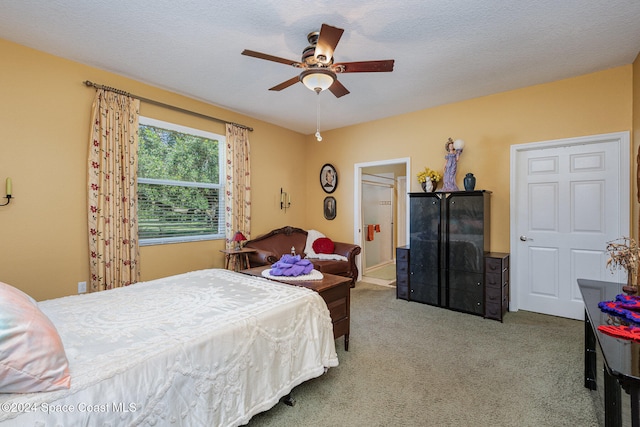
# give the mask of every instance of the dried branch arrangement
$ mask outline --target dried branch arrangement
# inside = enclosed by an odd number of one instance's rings
[[[638,272],[639,250],[637,243],[633,238],[627,237],[623,237],[607,243],[606,251],[609,255],[606,265],[611,271],[618,269],[624,269],[628,274],[628,285],[632,286],[636,286],[633,282],[633,278],[637,277]]]

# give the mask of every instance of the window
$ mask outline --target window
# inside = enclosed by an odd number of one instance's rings
[[[140,117],[138,159],[138,221],[140,245],[147,245],[224,238],[224,155],[225,137],[208,132],[148,118]]]

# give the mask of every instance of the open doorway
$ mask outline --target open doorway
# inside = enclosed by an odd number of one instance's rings
[[[394,262],[395,234],[395,217],[394,213],[395,199],[395,180],[392,173],[388,172],[378,173],[370,173],[365,169],[362,176],[362,210],[363,224],[365,231],[364,245],[362,249],[363,259],[363,276],[372,276],[371,272],[387,272]],[[393,280],[393,274],[382,274],[381,279]]]
[[[355,164],[354,195],[354,242],[362,247],[362,253],[357,260],[360,279],[365,276],[370,283],[393,285],[395,281],[395,248],[407,244],[407,198],[406,177],[409,173],[409,158],[403,158]]]

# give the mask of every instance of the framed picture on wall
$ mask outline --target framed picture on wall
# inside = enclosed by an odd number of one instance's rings
[[[323,165],[320,172],[320,183],[323,189],[327,193],[333,193],[338,185],[338,177],[337,172],[333,165],[326,163],[328,164]]]
[[[332,196],[327,196],[329,197],[325,197],[323,207],[324,205],[324,215],[325,219],[330,220],[331,220],[335,219],[336,215],[336,199]]]

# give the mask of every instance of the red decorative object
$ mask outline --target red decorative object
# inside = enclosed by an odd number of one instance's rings
[[[326,237],[322,237],[317,239],[313,242],[312,247],[315,252],[319,254],[333,254],[334,252],[335,246],[332,240]]]
[[[620,294],[616,296],[615,301],[602,301],[597,304],[600,310],[623,321],[634,323],[635,327],[640,327],[640,297],[633,295]]]
[[[239,231],[237,231],[234,236],[232,240],[232,241],[236,243],[236,250],[240,250],[241,248],[241,242],[247,240],[243,233]]]
[[[630,340],[640,343],[640,328],[629,326],[608,326],[602,325],[598,326],[598,330],[608,335],[618,338]]]

